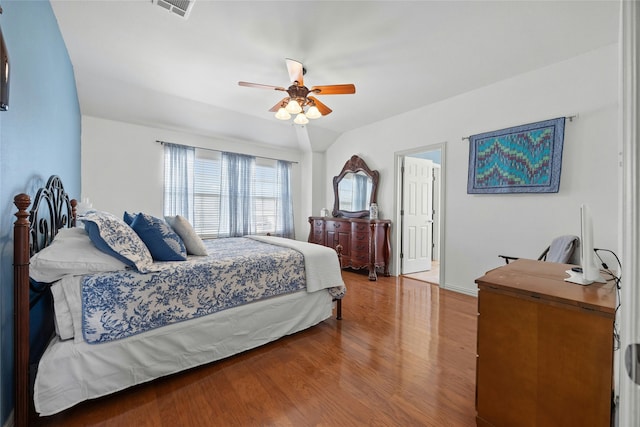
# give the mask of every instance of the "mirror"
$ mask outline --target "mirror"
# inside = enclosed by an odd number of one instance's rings
[[[340,174],[333,178],[334,196],[334,203],[333,216],[338,217],[364,218],[369,216],[369,207],[371,203],[376,203],[376,195],[379,176],[378,171],[372,171],[360,157],[353,155],[350,160],[346,162]]]
[[[360,171],[356,173],[349,172],[341,179],[338,185],[339,203],[338,209],[344,211],[360,211],[369,209],[369,201],[371,196],[371,192],[373,184],[371,177]]]

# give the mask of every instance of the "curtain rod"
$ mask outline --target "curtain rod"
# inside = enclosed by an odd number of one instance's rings
[[[233,152],[222,150],[208,148],[196,146],[190,146],[185,144],[181,144],[165,141],[157,140],[154,142],[161,144],[161,145],[168,144],[192,148],[196,148],[201,150],[219,152],[227,152],[233,154],[247,155],[246,154]],[[252,156],[263,159],[281,161],[285,161],[293,164],[297,164],[300,162],[286,160],[275,158],[260,156]]]
[[[576,115],[567,116],[563,117],[566,119],[570,122],[574,122],[572,121],[578,118],[578,114],[574,114]],[[471,139],[469,138],[471,137],[464,137],[463,135],[462,140],[462,141]]]

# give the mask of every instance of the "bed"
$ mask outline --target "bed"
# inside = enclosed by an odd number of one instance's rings
[[[143,213],[125,214],[122,220],[109,213],[95,211],[76,219],[76,202],[68,197],[59,178],[53,175],[36,196],[30,211],[30,197],[24,194],[15,197],[14,256],[16,400],[15,421],[18,426],[27,425],[32,408],[42,416],[52,415],[84,401],[107,395],[129,387],[240,353],[318,324],[335,314],[341,319],[341,302],[346,290],[340,274],[338,254],[323,246],[269,236],[251,236],[203,241],[179,218],[158,219]],[[44,304],[54,306],[51,318],[37,333],[50,337],[43,352],[30,347],[30,307],[37,306],[40,298],[49,299]]]

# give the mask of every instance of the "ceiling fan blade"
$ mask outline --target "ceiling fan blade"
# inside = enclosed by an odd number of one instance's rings
[[[269,110],[269,111],[273,112],[277,112],[282,106],[284,108],[287,104],[290,98],[289,97],[285,97],[270,109]]]
[[[332,111],[331,109],[321,102],[316,98],[312,96],[308,96],[308,100],[309,98],[315,105],[323,116],[325,116],[331,113]]]
[[[353,94],[356,92],[355,85],[351,84],[339,84],[337,85],[314,86],[310,90],[310,92],[313,92],[319,95],[348,94]]]
[[[286,58],[286,62],[287,68],[291,82],[296,82],[297,80],[299,86],[303,86],[304,84],[303,78],[304,72],[303,64],[298,61],[292,59]]]
[[[241,81],[237,82],[240,86],[251,87],[255,88],[268,89],[282,91],[286,91],[286,89],[282,87],[269,85],[253,83]]]

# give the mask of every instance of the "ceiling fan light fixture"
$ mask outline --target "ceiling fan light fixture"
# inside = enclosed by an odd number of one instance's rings
[[[297,114],[302,112],[302,108],[298,102],[294,99],[291,99],[285,108],[288,113],[293,114]]]
[[[286,62],[291,84],[288,88],[277,86],[239,81],[238,86],[259,88],[286,92],[288,96],[282,99],[275,105],[268,110],[275,113],[275,117],[280,120],[287,120],[295,116],[294,123],[301,125],[309,123],[309,119],[316,119],[326,116],[332,112],[332,110],[315,97],[310,95],[322,95],[355,94],[355,85],[351,84],[326,85],[320,86],[312,86],[310,90],[304,85],[303,76],[306,71],[301,62],[287,58]],[[193,2],[194,0],[152,0],[155,1],[189,1]]]
[[[281,107],[281,109],[280,107],[275,115],[276,118],[280,120],[287,120],[291,118],[291,114],[288,112],[287,112],[285,108]]]
[[[322,115],[319,110],[315,105],[313,105],[307,110],[306,115],[306,117],[310,119],[316,119],[321,117]]]
[[[303,125],[309,123],[309,121],[307,117],[306,117],[304,113],[299,113],[294,120],[294,123],[301,125]]]

